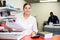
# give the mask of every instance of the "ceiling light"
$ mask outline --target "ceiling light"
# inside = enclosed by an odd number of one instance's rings
[[[57,0],[40,0],[40,2],[57,2]]]

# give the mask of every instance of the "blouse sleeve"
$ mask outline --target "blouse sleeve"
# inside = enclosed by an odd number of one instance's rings
[[[32,30],[37,33],[38,31],[37,26],[37,22],[35,18],[34,17],[34,22]]]

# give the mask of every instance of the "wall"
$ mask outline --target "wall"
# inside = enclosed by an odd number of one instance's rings
[[[51,11],[56,15],[59,17],[60,20],[60,3],[56,3],[58,2],[54,3],[32,3],[32,10],[31,14],[37,17],[38,25],[39,31],[42,31],[43,25],[42,25],[44,21],[47,21],[49,16],[51,16],[49,14]]]
[[[6,4],[8,5],[12,5],[16,8],[20,8],[22,11],[22,7],[25,2],[24,0],[6,0]]]

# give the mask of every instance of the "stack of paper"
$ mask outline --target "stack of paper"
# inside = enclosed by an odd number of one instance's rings
[[[52,38],[53,37],[53,33],[47,32],[40,32],[39,35],[40,33],[40,37],[47,38]]]
[[[11,28],[14,30],[12,31],[21,31],[21,32],[25,30],[22,26],[19,26],[21,25],[14,22],[7,22],[6,25]]]
[[[1,32],[0,35],[0,39],[14,39],[19,40],[23,37],[23,33],[21,32]]]

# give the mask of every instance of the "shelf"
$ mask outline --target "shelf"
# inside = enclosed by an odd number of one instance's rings
[[[12,8],[4,7],[0,7],[0,12],[9,11],[9,12],[13,11],[19,13],[17,12],[21,12],[20,9],[21,8]],[[0,22],[1,20],[10,19],[17,19],[13,16],[11,15],[6,17],[4,16],[0,17]]]
[[[12,8],[4,7],[0,7],[0,12],[3,11],[19,11],[21,9],[19,8]]]
[[[2,20],[6,18],[7,17],[0,17],[0,20]]]
[[[16,18],[11,16],[9,17],[0,17],[0,20],[9,19],[14,19]]]

